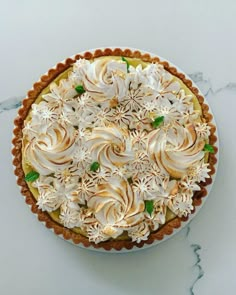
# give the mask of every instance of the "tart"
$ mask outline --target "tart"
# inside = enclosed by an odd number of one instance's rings
[[[129,250],[135,247],[141,248],[146,245],[156,243],[182,226],[191,216],[207,194],[207,186],[211,184],[215,170],[217,147],[216,127],[212,122],[213,117],[203,97],[189,79],[168,63],[155,56],[128,49],[108,48],[76,55],[53,68],[36,83],[25,98],[15,121],[13,148],[15,171],[19,185],[27,203],[42,222],[57,234],[76,244],[106,250]]]

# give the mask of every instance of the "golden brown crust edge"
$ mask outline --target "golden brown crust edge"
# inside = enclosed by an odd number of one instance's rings
[[[131,250],[134,246],[141,248],[146,244],[151,244],[157,240],[162,240],[167,235],[171,235],[174,229],[180,228],[182,221],[187,221],[189,217],[183,218],[176,217],[167,223],[158,230],[150,234],[148,240],[137,243],[130,240],[115,240],[103,242],[97,244],[90,242],[87,238],[64,227],[53,220],[51,218],[47,213],[39,209],[36,204],[36,201],[28,187],[27,183],[24,179],[24,173],[22,167],[22,156],[21,152],[22,144],[22,129],[24,125],[24,121],[32,104],[44,88],[60,74],[70,67],[75,61],[81,58],[90,59],[103,56],[122,56],[134,58],[139,58],[146,62],[158,62],[162,64],[166,70],[175,76],[181,79],[186,86],[195,94],[198,99],[202,109],[203,115],[206,121],[211,127],[210,144],[214,146],[215,154],[209,154],[209,165],[211,170],[210,174],[211,176],[215,174],[215,165],[217,161],[216,155],[217,151],[215,144],[217,140],[216,132],[216,128],[212,122],[211,123],[213,117],[209,112],[209,107],[204,102],[204,97],[200,95],[198,89],[194,87],[191,81],[185,77],[184,73],[179,73],[175,67],[169,65],[169,63],[165,61],[160,61],[159,57],[151,57],[148,53],[143,54],[137,50],[133,51],[129,49],[123,49],[117,48],[113,49],[108,48],[104,49],[98,49],[93,53],[87,52],[75,55],[73,59],[71,58],[66,59],[63,63],[58,63],[56,67],[49,70],[47,74],[43,75],[40,80],[34,84],[32,90],[28,91],[28,96],[23,101],[22,106],[18,112],[18,117],[14,120],[15,127],[13,133],[14,133],[12,155],[13,153],[13,164],[15,168],[14,172],[17,177],[17,183],[21,188],[21,192],[25,197],[26,203],[31,207],[31,211],[38,216],[39,221],[44,222],[47,228],[52,229],[55,234],[63,236],[67,240],[71,240],[76,244],[83,244],[83,246],[87,247],[91,246],[97,249],[103,249],[108,251],[112,249],[119,251],[123,249]],[[195,212],[195,207],[200,205],[203,197],[207,195],[206,186],[212,182],[212,178],[208,178],[205,182],[200,183],[201,190],[195,193],[193,199],[194,208],[191,214]]]

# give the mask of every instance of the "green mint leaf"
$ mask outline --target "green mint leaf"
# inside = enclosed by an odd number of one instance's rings
[[[156,128],[164,121],[164,116],[160,116],[156,118],[155,119],[152,123],[152,125],[155,129]]]
[[[94,172],[95,172],[99,169],[100,165],[98,162],[93,162],[90,167],[90,170]]]
[[[145,210],[149,213],[150,217],[152,213],[154,209],[154,207],[153,200],[146,200],[145,203]]]
[[[28,182],[32,182],[36,180],[37,178],[38,180],[39,174],[39,173],[35,171],[31,171],[28,173],[27,174],[25,177],[25,180]]]
[[[77,85],[75,88],[75,91],[76,89],[77,93],[82,94],[86,91],[85,90],[83,86],[81,85]]]
[[[214,153],[214,149],[212,145],[208,144],[205,144],[204,149],[204,151],[211,153]]]
[[[127,71],[129,74],[129,69],[130,65],[127,59],[123,57],[121,57],[122,61],[126,62],[127,67]]]

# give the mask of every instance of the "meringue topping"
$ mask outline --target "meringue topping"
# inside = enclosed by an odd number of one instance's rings
[[[166,71],[161,64],[134,63],[129,59],[114,57],[103,57],[90,61],[81,58],[75,63],[67,78],[60,79],[59,83],[52,82],[47,92],[43,92],[40,98],[33,104],[23,130],[23,163],[27,163],[27,168],[37,172],[41,175],[32,185],[37,191],[37,204],[39,208],[48,212],[58,212],[58,219],[66,227],[75,230],[79,227],[91,242],[97,243],[119,237],[125,231],[132,241],[137,242],[148,239],[150,233],[166,222],[166,212],[171,210],[175,216],[187,216],[193,209],[193,193],[199,189],[199,183],[209,177],[209,169],[205,159],[203,150],[210,137],[210,127],[203,121],[201,110],[196,101],[196,97],[176,78]],[[145,202],[150,202],[154,205],[151,214],[145,210]],[[156,124],[157,118],[161,118],[161,123]],[[91,168],[96,162],[96,170]]]

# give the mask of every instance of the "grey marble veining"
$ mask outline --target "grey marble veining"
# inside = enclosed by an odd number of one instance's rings
[[[4,112],[5,111],[15,109],[21,106],[22,101],[24,97],[25,96],[14,96],[16,97],[11,97],[2,101],[1,103],[0,101],[0,113]]]
[[[218,93],[225,90],[236,91],[236,83],[234,82],[229,82],[229,83],[225,85],[226,86],[220,88],[215,91],[212,92],[214,93]]]
[[[197,275],[196,277],[190,286],[189,291],[190,291],[190,295],[195,295],[194,290],[194,288],[197,282],[203,277],[204,273],[204,271],[200,263],[201,263],[201,259],[200,252],[202,248],[200,244],[193,243],[190,239],[189,236],[191,229],[191,222],[187,225],[186,230],[186,239],[189,243],[189,245],[191,248],[193,252],[193,254],[195,258],[195,263],[194,263],[192,268],[195,269],[197,269]]]
[[[204,271],[200,263],[201,261],[200,253],[198,252],[203,248],[198,244],[191,244],[191,248],[193,249],[193,252],[196,257],[196,261],[194,265],[194,267],[196,267],[198,271],[198,274],[196,279],[193,283],[190,288],[190,294],[192,295],[196,294],[194,292],[194,287],[197,282],[203,277],[204,273]]]
[[[236,82],[229,82],[225,85],[222,87],[215,89],[212,86],[211,80],[205,78],[203,73],[201,72],[195,72],[191,74],[189,74],[189,76],[198,86],[201,90],[203,94],[203,95],[207,97],[210,94],[208,93],[215,94],[216,94],[226,90],[235,91],[236,91]]]
[[[203,73],[201,72],[195,72],[191,74],[189,74],[189,77],[198,85],[201,90],[204,96],[205,94],[205,97],[208,93],[211,88],[212,90],[212,87],[210,79],[207,79],[205,78]]]

